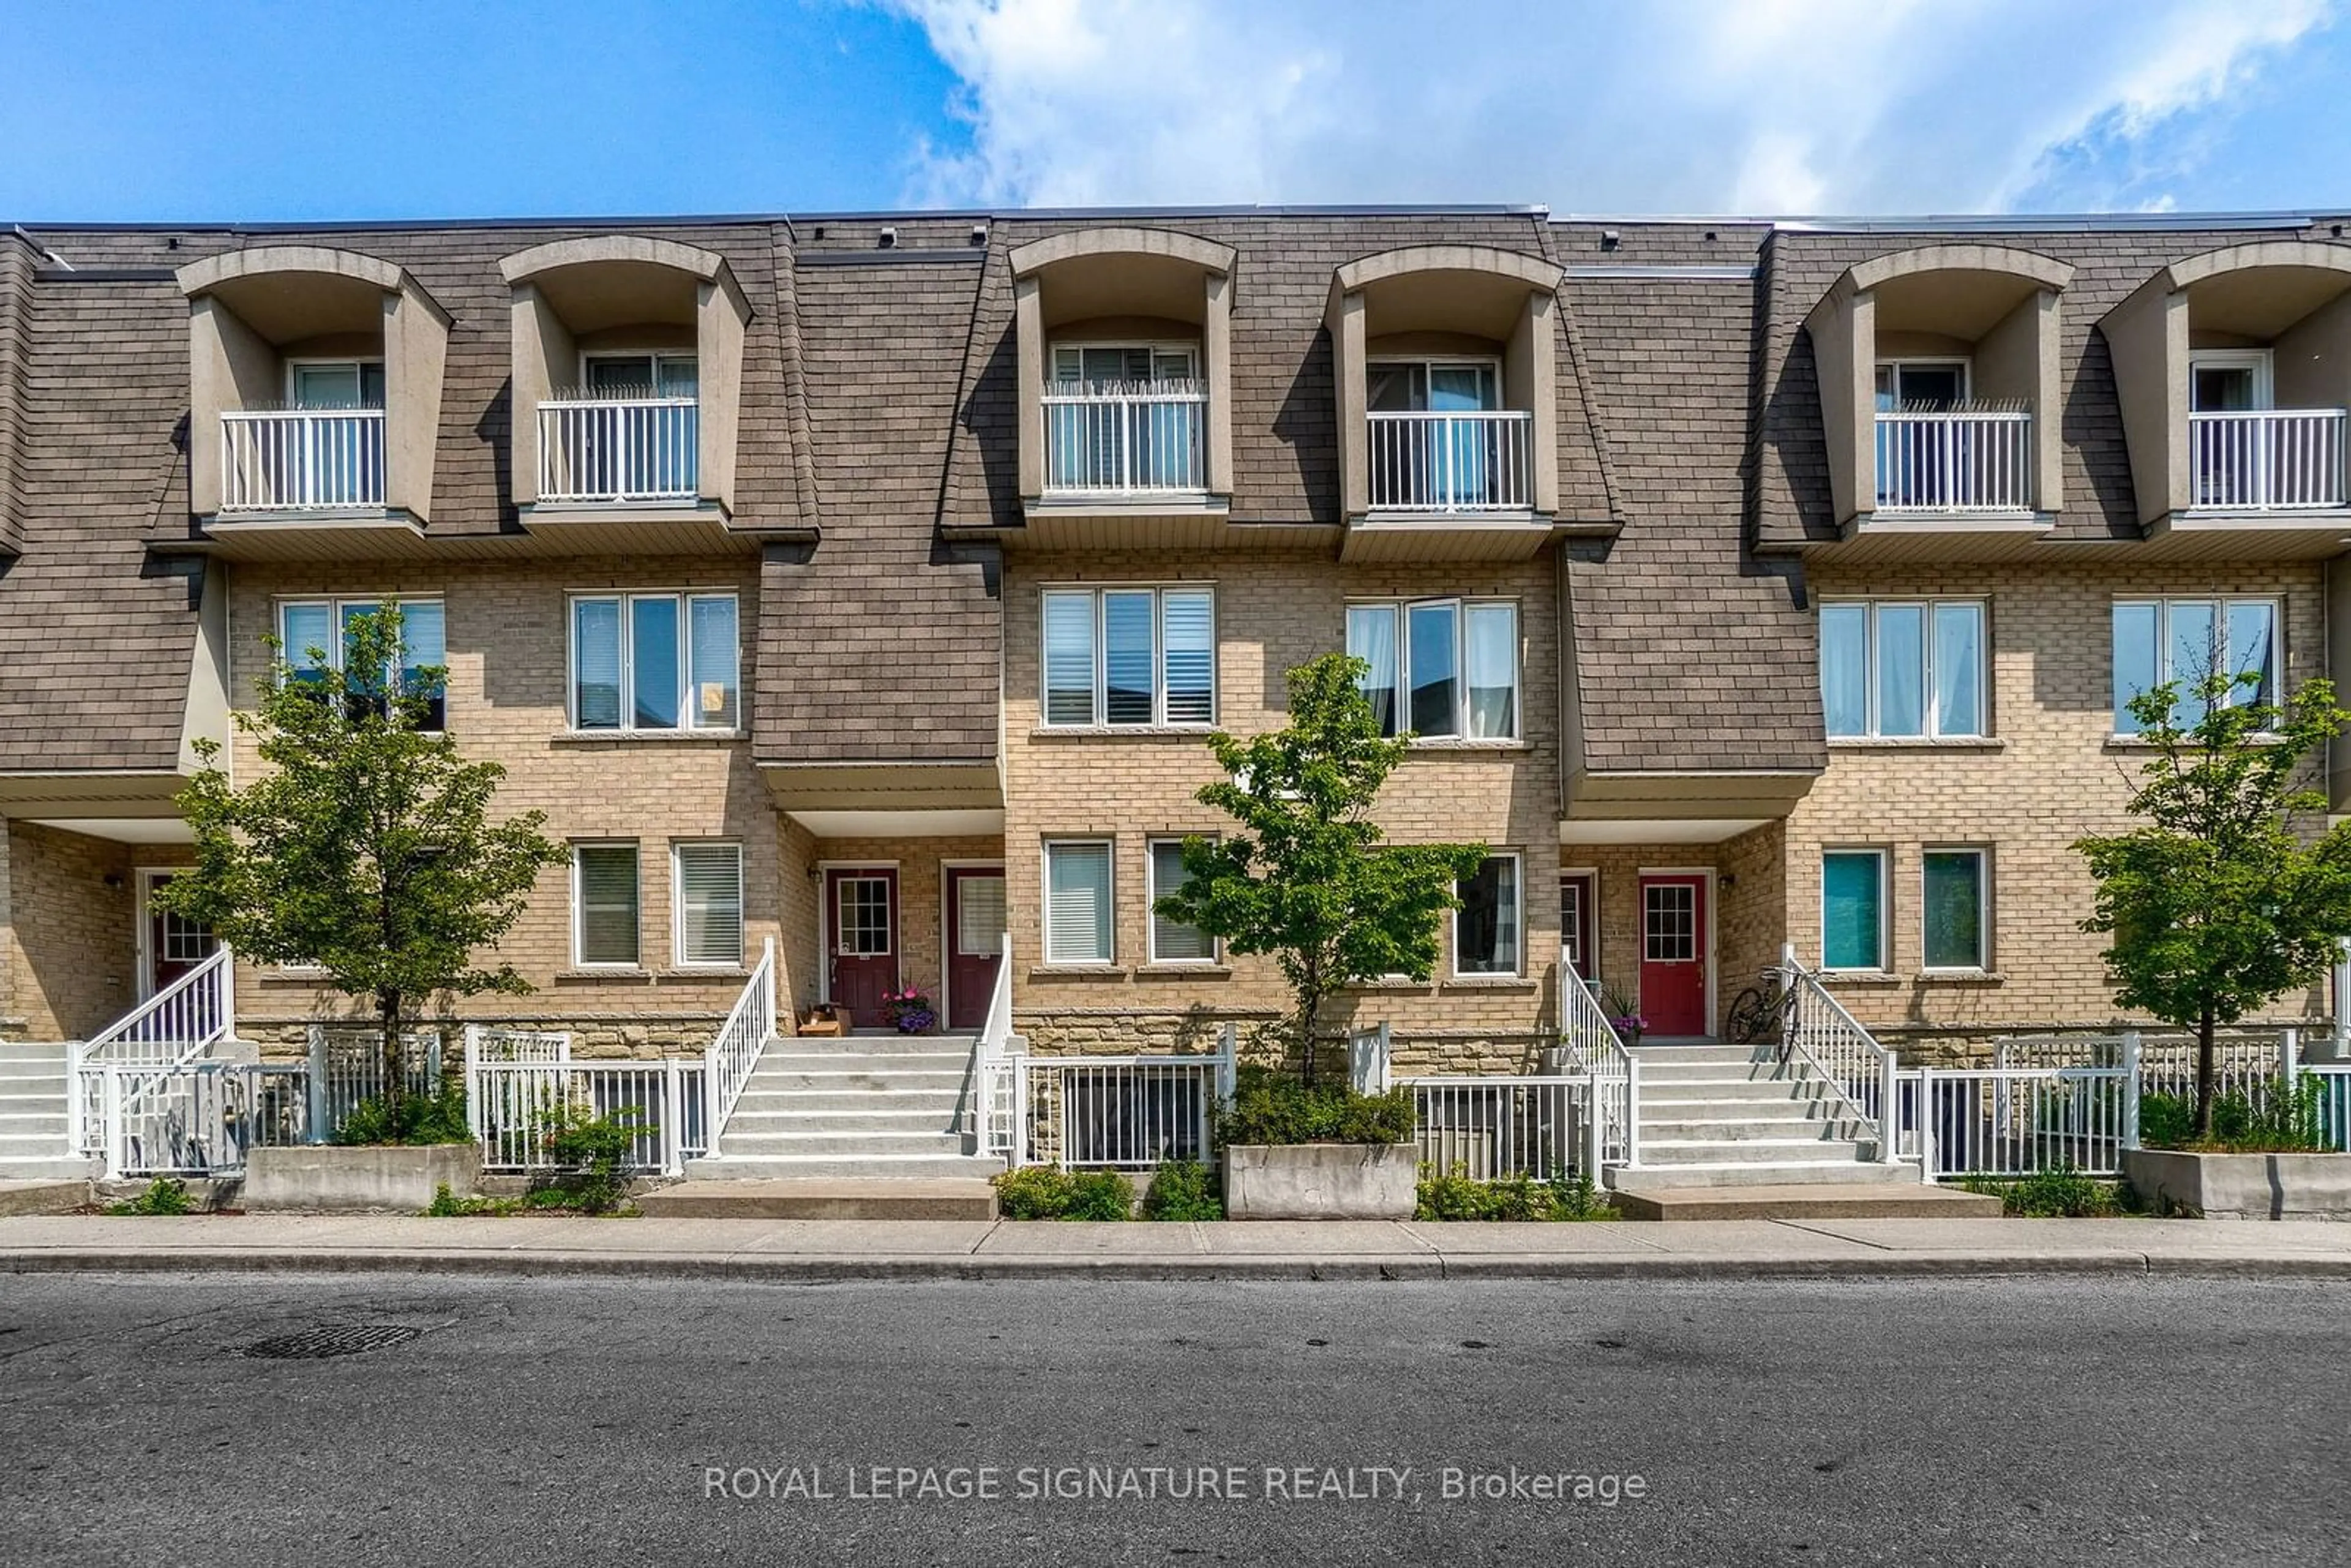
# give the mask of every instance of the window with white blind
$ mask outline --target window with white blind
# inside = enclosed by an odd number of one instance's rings
[[[635,967],[639,963],[639,862],[636,843],[579,844],[574,848],[573,887],[575,962],[578,966]]]
[[[1107,840],[1049,840],[1044,846],[1045,955],[1047,963],[1062,964],[1111,963],[1114,953],[1113,907],[1113,844]]]
[[[674,845],[673,892],[674,908],[675,963],[681,967],[740,967],[743,958],[743,874],[740,845],[731,842],[685,842]]]
[[[345,667],[351,623],[360,616],[379,612],[381,601],[363,599],[281,601],[277,609],[281,651],[295,681],[316,680],[324,668],[344,671],[358,706],[369,706],[360,687],[365,685]],[[440,732],[445,726],[445,681],[425,685],[423,671],[445,668],[445,609],[439,599],[402,599],[396,601],[401,616],[400,650],[395,667],[383,672],[383,685],[423,697],[428,705],[419,729]],[[380,712],[384,706],[380,697],[371,705]]]
[[[729,592],[576,595],[571,601],[571,727],[577,730],[651,731],[689,729],[731,730],[740,724],[739,657],[737,597]]]
[[[1385,736],[1410,730],[1416,737],[1511,741],[1519,736],[1519,629],[1515,602],[1446,600],[1353,603],[1346,612],[1346,651],[1370,666],[1361,684]]]
[[[1189,877],[1183,862],[1183,839],[1154,839],[1149,845],[1149,899],[1152,905],[1150,961],[1157,963],[1213,962],[1217,956],[1216,940],[1193,925],[1168,919],[1157,912],[1157,899],[1181,887]]]
[[[1207,588],[1047,589],[1042,598],[1042,723],[1052,727],[1208,727],[1216,720],[1215,658],[1216,641],[1213,591]]]

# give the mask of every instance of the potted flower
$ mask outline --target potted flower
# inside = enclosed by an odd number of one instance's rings
[[[885,993],[883,1000],[884,1018],[903,1034],[924,1033],[936,1025],[937,1018],[929,999],[917,986],[909,985],[904,989]]]
[[[1649,1026],[1635,999],[1616,986],[1605,986],[1601,988],[1600,1000],[1613,1028],[1627,1047],[1636,1046]]]

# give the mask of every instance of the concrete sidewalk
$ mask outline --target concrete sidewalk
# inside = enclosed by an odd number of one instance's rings
[[[249,1217],[124,1218],[0,1217],[0,1271],[238,1270],[647,1275],[808,1281],[868,1279],[1375,1279],[1994,1275],[2055,1272],[2351,1277],[2351,1224],[2118,1220],[1897,1219],[1530,1224],[1381,1222],[1124,1223],[916,1221]]]

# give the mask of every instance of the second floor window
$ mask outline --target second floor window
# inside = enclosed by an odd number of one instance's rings
[[[1519,736],[1519,641],[1517,606],[1510,601],[1433,600],[1353,604],[1347,609],[1347,653],[1370,665],[1363,685],[1384,736],[1409,730],[1418,737],[1510,740]]]
[[[1211,589],[1173,588],[1049,589],[1042,593],[1042,721],[1048,727],[1205,726],[1215,722],[1215,620]]]
[[[1045,954],[1048,964],[1109,964],[1114,956],[1112,843],[1106,840],[1050,840],[1044,845]]]
[[[1984,605],[1976,601],[1855,601],[1825,602],[1820,612],[1821,683],[1826,732],[1831,737],[1962,738],[1981,737],[1984,732]]]
[[[730,593],[580,595],[571,601],[571,725],[576,730],[645,731],[737,728],[740,719],[737,597]]]
[[[2230,704],[2277,701],[2279,603],[2271,599],[2150,599],[2117,601],[2113,609],[2113,706],[2116,735],[2138,734],[2141,726],[2129,707],[2135,697],[2167,681],[2178,685],[2172,721],[2185,729],[2200,721],[2207,708],[2193,688],[2215,672],[2255,677],[2251,684],[2234,685],[2226,699]]]
[[[348,629],[354,620],[381,609],[380,600],[290,600],[278,604],[278,632],[284,656],[297,681],[318,679],[318,672],[329,668],[343,672],[357,706],[382,709],[381,695],[371,701],[366,693],[396,690],[424,696],[429,706],[420,729],[442,731],[446,722],[445,684],[425,685],[422,673],[427,668],[445,668],[445,611],[441,600],[401,600],[401,650],[396,665],[371,680],[347,667]]]

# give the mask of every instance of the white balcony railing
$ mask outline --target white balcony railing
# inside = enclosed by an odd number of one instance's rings
[[[1047,457],[1046,487],[1049,494],[1119,494],[1197,491],[1205,489],[1204,434],[1207,401],[1204,393],[1152,384],[1125,389],[1095,387],[1047,392],[1041,399]]]
[[[1368,415],[1370,503],[1373,509],[1434,512],[1526,510],[1531,507],[1531,458],[1532,414],[1522,412],[1432,413],[1374,413]]]
[[[222,413],[222,511],[239,512],[383,506],[385,498],[385,417],[381,409],[234,411]]]
[[[698,494],[698,399],[688,397],[554,401],[539,403],[539,501],[546,502],[619,503],[691,499]]]
[[[2336,507],[2345,506],[2345,410],[2330,409],[2194,413],[2189,416],[2192,507],[2228,509],[2285,509]]]
[[[2032,510],[2033,504],[2032,419],[2027,412],[1972,412],[1881,413],[1876,415],[1876,507],[1880,512],[2012,512]]]

